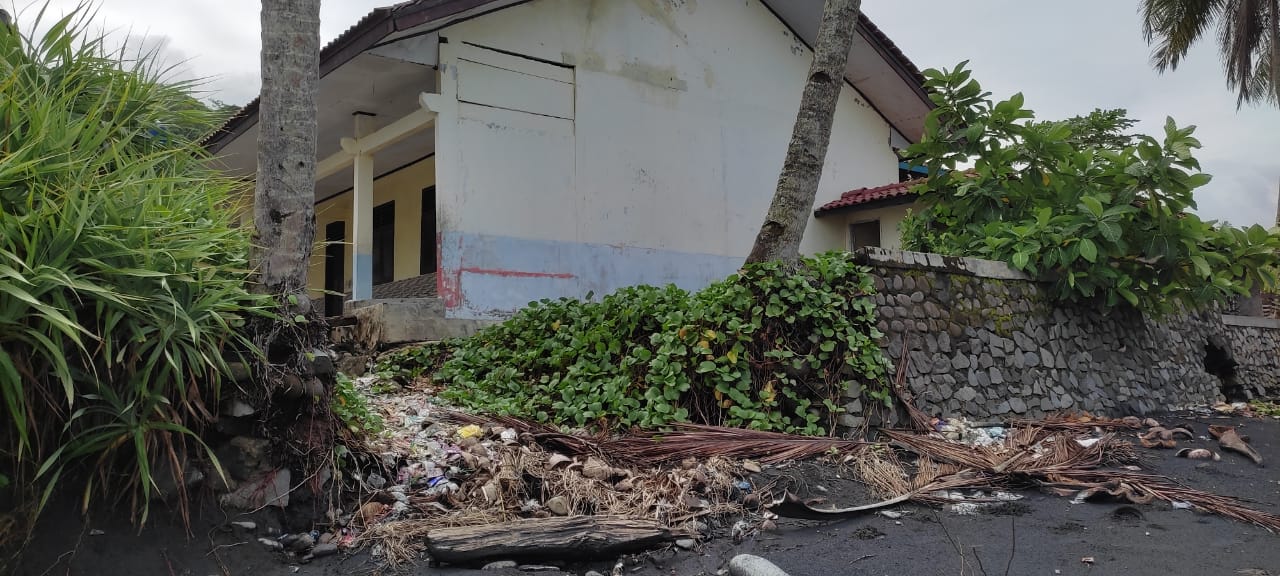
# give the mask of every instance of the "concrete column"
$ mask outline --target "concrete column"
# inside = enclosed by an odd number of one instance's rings
[[[354,183],[353,181],[352,232],[352,301],[372,300],[372,238],[374,195],[374,155],[362,152],[355,155],[353,162]],[[357,113],[355,117],[355,137],[359,139],[371,133],[372,115]]]

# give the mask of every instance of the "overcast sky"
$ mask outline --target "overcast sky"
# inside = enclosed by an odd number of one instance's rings
[[[1177,72],[1159,75],[1149,67],[1149,50],[1141,36],[1136,0],[1081,0],[1074,2],[1029,2],[1025,0],[863,0],[863,9],[920,68],[947,67],[969,59],[975,77],[999,99],[1021,90],[1039,119],[1060,119],[1102,108],[1125,108],[1140,121],[1138,130],[1159,136],[1165,116],[1172,116],[1182,125],[1194,124],[1204,147],[1197,155],[1214,180],[1197,195],[1202,216],[1225,220],[1237,224],[1273,224],[1280,173],[1280,110],[1262,107],[1236,110],[1234,95],[1224,88],[1216,50],[1209,43],[1197,48]],[[184,61],[187,75],[209,79],[210,97],[240,105],[255,97],[258,87],[258,2],[251,0],[99,0],[99,22],[122,36],[144,37],[160,45],[172,61]],[[372,9],[397,0],[324,0],[322,7],[322,42],[331,40]],[[78,0],[50,0],[55,12],[73,7]],[[32,4],[29,0],[0,0],[0,5],[15,5],[20,11]]]

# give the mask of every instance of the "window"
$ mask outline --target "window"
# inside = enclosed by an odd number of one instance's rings
[[[850,224],[849,229],[849,244],[850,250],[854,250],[865,247],[880,247],[881,243],[880,230],[880,223],[877,219],[872,221]]]
[[[428,274],[437,272],[437,258],[436,239],[437,234],[436,219],[436,193],[435,185],[422,190],[420,262],[420,274]]]
[[[389,201],[374,208],[372,234],[373,238],[372,255],[372,284],[377,285],[392,281],[394,277],[395,212],[394,201]]]

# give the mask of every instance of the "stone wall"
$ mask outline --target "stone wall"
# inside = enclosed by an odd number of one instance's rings
[[[1280,320],[1246,316],[1232,316],[1224,315],[1223,319],[1236,363],[1234,367],[1233,384],[1239,387],[1246,398],[1255,395],[1270,397],[1280,396]]]
[[[1248,395],[1275,389],[1277,328],[1228,327],[1218,312],[1211,310],[1152,321],[1131,310],[1102,311],[1090,306],[1059,306],[1045,293],[1044,286],[1002,263],[869,248],[859,255],[874,273],[883,349],[897,366],[907,361],[909,386],[922,409],[934,416],[980,418],[1037,417],[1055,411],[1080,410],[1109,415],[1144,414],[1215,402],[1222,397],[1224,386]],[[1259,336],[1245,330],[1268,330],[1266,346],[1247,344]],[[1265,360],[1252,358],[1262,349],[1269,350]],[[851,415],[845,425],[861,423]]]

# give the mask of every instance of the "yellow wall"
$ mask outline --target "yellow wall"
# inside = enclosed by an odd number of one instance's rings
[[[395,244],[394,281],[420,275],[422,189],[435,184],[435,170],[434,157],[430,157],[374,180],[374,206],[395,200]],[[324,284],[324,238],[326,225],[336,221],[344,221],[347,245],[344,250],[344,290],[349,290],[351,281],[352,227],[351,217],[352,193],[349,191],[316,204],[316,247],[313,252],[308,284],[312,297],[321,297]]]

